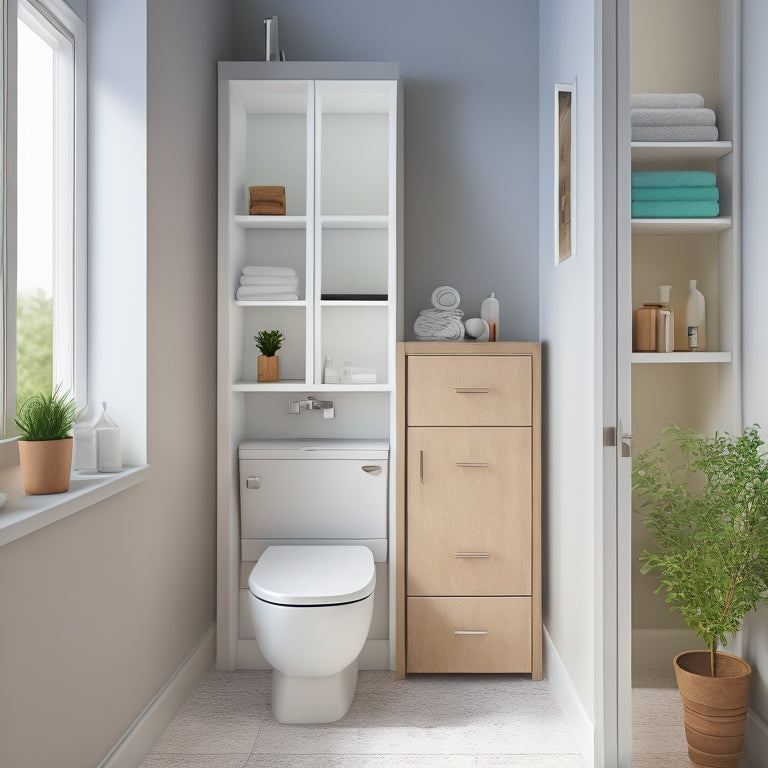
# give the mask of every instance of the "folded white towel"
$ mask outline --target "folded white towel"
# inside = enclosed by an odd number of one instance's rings
[[[631,123],[632,127],[641,126],[712,126],[716,124],[716,113],[712,109],[698,108],[685,109],[681,108],[658,109],[642,108],[632,108],[631,113]]]
[[[296,272],[293,268],[273,266],[247,266],[243,268],[242,275],[261,276],[295,276]]]
[[[285,276],[260,276],[242,275],[240,278],[240,285],[261,286],[273,286],[290,287],[295,289],[298,285],[298,278]]]
[[[446,341],[458,341],[464,337],[465,330],[461,318],[464,314],[459,310],[441,310],[434,309],[421,311],[414,324],[414,331],[418,338],[423,341],[441,340]]]
[[[242,285],[238,288],[238,292],[255,296],[264,294],[297,293],[296,286],[280,285]]]
[[[718,141],[718,128],[714,126],[640,126],[631,128],[631,140],[641,142],[681,142]]]
[[[704,97],[697,93],[634,93],[630,95],[630,106],[633,108],[699,108],[704,107]]]
[[[254,286],[239,286],[236,292],[236,298],[239,300],[256,300],[260,301],[279,300],[298,300],[298,296],[295,290],[282,291],[278,290],[279,286],[272,286],[271,290],[263,291],[254,291],[253,288],[261,288]],[[267,286],[263,288],[271,288]]]

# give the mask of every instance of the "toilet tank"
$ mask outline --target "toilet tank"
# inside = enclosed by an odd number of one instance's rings
[[[239,446],[241,540],[248,540],[296,540],[313,541],[387,539],[388,445],[387,441],[326,439],[320,440],[248,440]]]

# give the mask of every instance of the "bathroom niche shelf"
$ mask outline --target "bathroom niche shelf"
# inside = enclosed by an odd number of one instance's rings
[[[238,616],[247,584],[242,582],[237,448],[244,440],[296,438],[372,438],[390,443],[390,468],[396,466],[396,343],[402,336],[401,281],[402,91],[397,63],[381,62],[219,62],[218,314],[217,507],[217,667],[228,670],[266,667],[248,627]],[[388,669],[394,654],[394,623],[394,571],[389,563],[378,563],[377,582],[383,585],[373,625],[380,628],[365,642],[363,669]],[[245,266],[291,268],[298,278],[297,301],[237,300],[235,290]],[[281,378],[275,382],[257,382],[258,352],[251,339],[264,329],[279,329],[286,338],[279,352]],[[286,216],[247,215],[247,187],[260,184],[286,187]],[[329,356],[337,369],[345,362],[375,370],[378,384],[323,384],[325,361]],[[310,396],[335,402],[333,419],[318,413],[288,414],[288,402]],[[389,474],[388,530],[394,530],[396,489],[394,468]],[[394,545],[389,545],[390,561],[394,560]]]
[[[663,353],[648,352],[650,353],[633,352],[631,356],[631,362],[639,364],[690,364],[713,363],[732,363],[732,356],[730,352],[721,352],[717,351],[709,352],[691,352],[679,351],[681,352]]]
[[[306,216],[295,216],[291,215],[281,216],[251,215],[235,215],[233,218],[234,223],[245,229],[306,229],[308,220]]]
[[[700,234],[720,232],[732,228],[732,217],[715,217],[711,218],[633,218],[631,222],[632,234],[655,235],[680,234]]]
[[[667,162],[679,162],[682,158],[687,161],[700,162],[717,160],[733,152],[733,143],[729,141],[712,142],[631,142],[631,154],[633,163],[637,164]]]

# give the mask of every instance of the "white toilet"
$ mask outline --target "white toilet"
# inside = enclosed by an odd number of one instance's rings
[[[379,441],[323,440],[248,441],[240,446],[241,530],[243,560],[259,557],[248,578],[248,609],[258,645],[265,660],[272,666],[272,711],[278,722],[295,724],[326,723],[341,719],[350,706],[357,684],[358,658],[368,635],[374,608],[375,560],[386,560],[387,477],[388,445]]]

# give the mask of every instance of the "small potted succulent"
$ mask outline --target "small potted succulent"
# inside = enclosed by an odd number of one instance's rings
[[[254,338],[254,345],[258,348],[261,353],[258,358],[257,362],[258,366],[258,382],[277,382],[279,379],[279,359],[276,355],[277,351],[281,348],[285,339],[282,333],[278,330],[262,330]]]
[[[24,490],[27,495],[62,493],[68,491],[72,464],[72,429],[81,412],[70,392],[62,393],[59,384],[50,394],[38,393],[25,400],[17,409],[15,423],[19,431],[18,447]]]
[[[721,432],[710,438],[688,429],[675,426],[664,429],[664,439],[633,459],[633,492],[647,514],[643,521],[657,542],[654,551],[645,550],[640,557],[643,573],[656,572],[672,610],[680,611],[687,625],[706,643],[708,650],[686,650],[674,657],[673,664],[681,696],[689,756],[695,764],[736,768],[741,754],[750,695],[751,667],[745,660],[717,649],[741,628],[744,616],[768,598],[768,461],[757,426],[747,427],[740,436]]]

